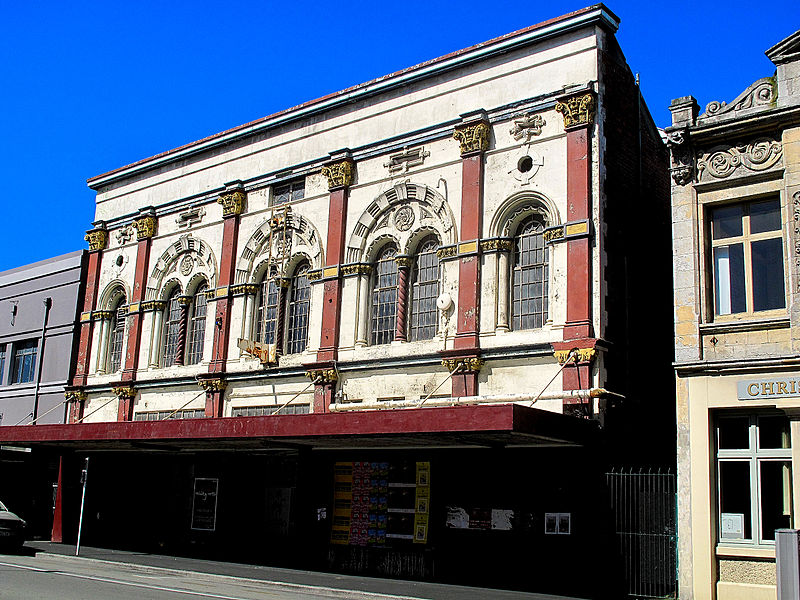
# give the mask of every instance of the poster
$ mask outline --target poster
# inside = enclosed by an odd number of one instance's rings
[[[218,488],[218,479],[214,478],[195,478],[194,486],[191,529],[198,530],[215,531]]]

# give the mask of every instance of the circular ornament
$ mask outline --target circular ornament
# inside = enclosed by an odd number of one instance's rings
[[[192,257],[187,255],[181,260],[180,267],[180,271],[183,276],[187,276],[193,271],[194,263]]]
[[[410,206],[401,206],[396,212],[394,216],[395,227],[400,231],[405,231],[410,229],[415,220],[414,212]]]

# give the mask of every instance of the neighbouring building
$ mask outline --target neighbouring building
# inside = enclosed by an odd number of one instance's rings
[[[711,102],[701,115],[694,97],[678,98],[671,103],[672,125],[666,130],[672,155],[672,201],[677,389],[680,599],[759,599],[776,598],[774,529],[796,526],[800,496],[800,251],[800,30],[765,52],[776,67],[775,74],[756,81],[731,102]]]
[[[86,250],[72,253],[0,272],[0,427],[66,423],[67,405],[64,393],[72,378],[71,359],[78,342],[78,300],[83,297],[82,283],[88,256]],[[0,432],[0,481],[5,482],[0,491],[2,501],[27,519],[34,535],[48,534],[52,521],[53,491],[58,475],[58,462],[45,455],[33,455],[26,446],[3,445]]]
[[[75,540],[80,468],[90,461],[83,532],[87,543],[237,557],[277,564],[495,585],[594,596],[623,579],[604,476],[607,465],[669,466],[674,438],[668,155],[615,38],[619,19],[603,5],[595,5],[307,103],[88,180],[97,197],[94,227],[88,233],[88,268],[68,425],[12,428],[6,438],[63,456],[54,539]],[[660,566],[674,579],[674,561]]]

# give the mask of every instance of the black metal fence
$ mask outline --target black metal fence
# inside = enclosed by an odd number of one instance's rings
[[[613,469],[606,477],[614,519],[618,549],[623,565],[628,597],[637,599],[658,598],[677,598],[676,477],[672,472]]]

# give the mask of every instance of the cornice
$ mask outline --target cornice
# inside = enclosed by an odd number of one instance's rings
[[[446,73],[455,69],[589,26],[598,25],[614,33],[618,28],[620,19],[602,4],[591,6],[417,65],[268,116],[180,147],[88,179],[87,183],[90,188],[96,190],[105,186],[174,162],[184,160],[188,157],[297,120],[306,118],[420,81]]]

